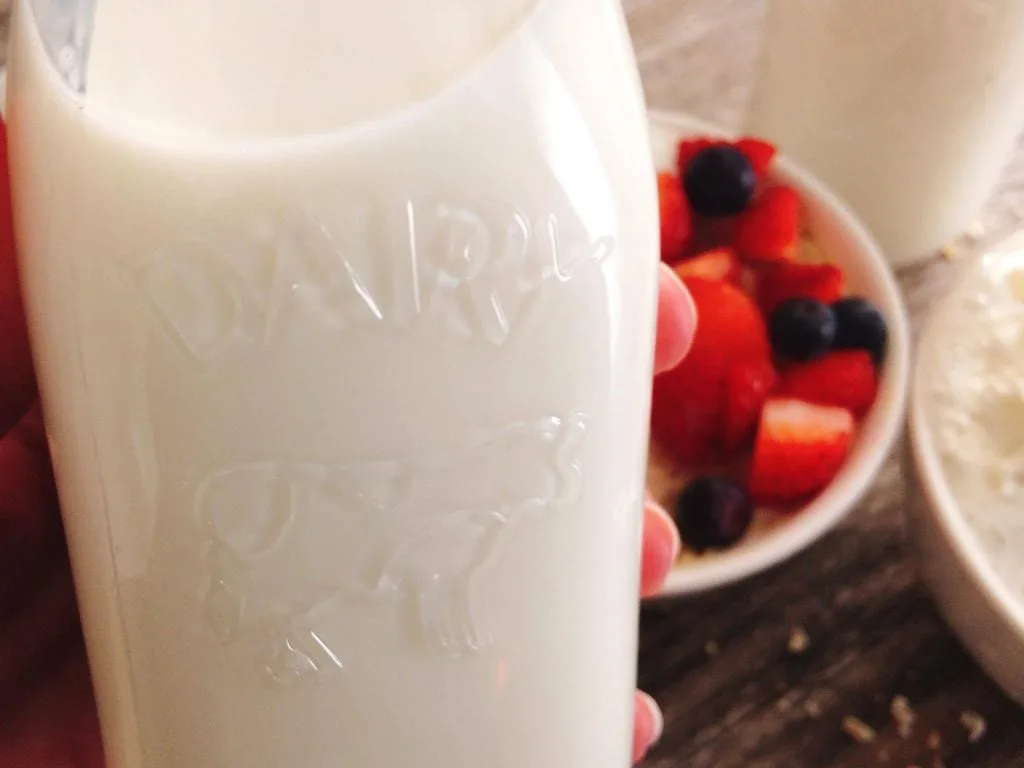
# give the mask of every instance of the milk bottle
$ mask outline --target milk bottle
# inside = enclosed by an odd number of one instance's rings
[[[968,228],[992,191],[1024,125],[1024,0],[770,0],[762,55],[746,130],[771,138],[844,197],[874,233],[894,264],[903,265],[930,255]]]
[[[22,0],[14,13],[8,104],[17,233],[32,334],[110,768],[568,768],[623,768],[629,764],[635,667],[639,541],[657,279],[657,207],[643,101],[620,8],[613,0],[96,0]]]

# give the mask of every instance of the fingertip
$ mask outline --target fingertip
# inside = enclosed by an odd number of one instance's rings
[[[681,551],[682,543],[677,527],[669,514],[661,505],[649,498],[644,505],[644,520],[643,543],[641,561],[641,596],[649,597],[659,593],[668,575],[678,559]]]
[[[664,731],[664,717],[661,709],[653,697],[642,691],[638,693],[639,699],[647,710],[651,719],[652,726],[651,735],[651,747],[660,740]]]
[[[633,762],[638,763],[660,739],[664,731],[664,718],[660,708],[651,696],[643,692],[637,692],[635,700],[635,728]]]
[[[678,365],[690,349],[698,320],[695,306],[687,288],[671,268],[663,263],[660,265],[655,368],[657,372],[668,370]]]

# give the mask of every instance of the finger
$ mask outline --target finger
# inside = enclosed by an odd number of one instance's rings
[[[648,695],[642,692],[636,692],[635,701],[633,764],[640,762],[661,737],[664,727],[664,722],[662,713],[656,702]]]
[[[641,557],[641,593],[643,597],[651,597],[659,592],[671,569],[678,559],[681,549],[681,541],[677,528],[668,513],[652,499],[648,498],[645,503],[642,552]]]
[[[676,274],[664,264],[660,265],[659,288],[655,356],[655,372],[661,372],[675,367],[683,358],[689,350],[698,321],[694,304],[686,287]]]
[[[0,120],[0,434],[6,433],[26,411],[34,398],[35,384],[17,268],[9,179],[6,126]]]
[[[58,503],[38,408],[33,408],[16,427],[0,439],[0,623],[11,610],[16,599],[24,593],[26,581],[33,578],[42,558],[60,551],[60,529]]]

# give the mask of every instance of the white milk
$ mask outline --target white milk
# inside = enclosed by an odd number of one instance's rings
[[[1024,600],[1024,563],[1021,559],[1024,535],[1024,376],[1024,238],[1018,237],[970,269],[935,315],[922,350],[920,365],[928,372],[925,413],[943,464],[944,476],[959,507],[997,571],[1020,599]]]
[[[930,255],[968,227],[994,187],[1024,122],[1024,0],[770,0],[761,61],[746,130],[772,139],[831,186],[852,205],[896,265]]]
[[[202,27],[183,23],[185,3],[100,0],[89,68],[60,58],[71,82],[88,82],[82,101],[56,75],[23,1],[14,21],[8,105],[18,237],[36,355],[111,768],[623,768],[629,764],[636,644],[639,538],[658,258],[655,188],[642,98],[620,9],[612,0],[548,0],[467,21],[481,0],[446,0],[424,17],[419,0],[363,2],[209,2]],[[336,49],[372,32],[398,7],[415,14],[402,34],[419,44],[414,72],[375,59],[372,45],[338,57]]]
[[[234,0],[225,3],[206,0],[98,0],[87,77],[90,109],[134,117],[171,131],[219,139],[272,135],[286,137],[309,131],[331,131],[429,95],[476,63],[519,25],[536,0],[489,0],[472,4],[464,0],[383,0],[348,4],[332,0]]]

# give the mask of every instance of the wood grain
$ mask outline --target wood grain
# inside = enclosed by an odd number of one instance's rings
[[[1018,768],[1024,765],[1024,715],[989,682],[943,623],[919,577],[903,533],[904,480],[895,456],[868,497],[837,531],[791,562],[736,586],[697,597],[649,603],[642,615],[640,683],[664,704],[666,733],[647,763],[654,768],[909,768]],[[756,60],[764,0],[627,0],[625,4],[649,101],[655,107],[681,109],[727,127],[736,127],[743,113]],[[957,249],[962,259],[970,258],[1024,222],[1024,147],[973,232]],[[916,329],[929,303],[946,289],[957,262],[938,257],[899,274]],[[889,710],[896,695],[907,697],[917,717],[912,734],[903,739]],[[852,715],[877,731],[873,743],[859,743],[843,731],[843,719]],[[986,734],[973,745],[960,718],[967,711],[979,713],[987,723]],[[796,629],[806,632],[810,645],[800,654],[787,649]]]

